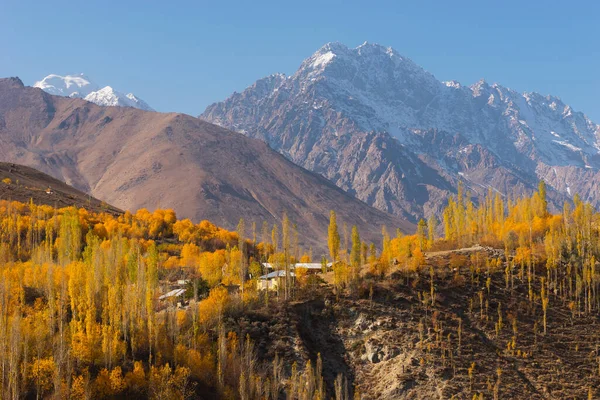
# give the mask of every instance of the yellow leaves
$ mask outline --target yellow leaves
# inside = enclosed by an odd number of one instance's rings
[[[170,270],[178,268],[182,266],[181,264],[181,260],[180,258],[175,256],[170,256],[162,265],[162,267],[167,270]]]
[[[520,263],[518,264],[524,265],[528,263],[531,259],[532,255],[530,246],[521,246],[516,249],[516,253],[514,259],[515,263]]]
[[[208,283],[209,287],[215,287],[221,280],[223,272],[223,267],[226,261],[225,252],[224,250],[218,250],[214,252],[203,252],[199,257],[199,262],[198,271],[204,280],[205,279]]]
[[[294,270],[294,271],[296,275],[296,280],[298,284],[300,287],[304,287],[306,285],[308,278],[308,270],[307,268],[299,267]]]
[[[147,384],[146,377],[142,362],[138,361],[135,361],[133,371],[129,372],[125,375],[125,380],[126,384],[130,391],[140,394],[145,392]]]
[[[188,321],[188,316],[186,311],[184,310],[177,310],[176,315],[176,322],[177,326],[181,328],[185,326]]]
[[[110,373],[110,385],[112,394],[115,395],[120,393],[124,391],[126,387],[126,382],[122,375],[121,367],[117,366]]]
[[[108,238],[108,231],[105,226],[105,225],[101,223],[98,223],[94,225],[93,232],[96,236],[102,239],[104,239]]]
[[[215,323],[221,318],[224,312],[225,312],[230,301],[229,295],[227,289],[223,287],[216,287],[211,290],[209,296],[204,300],[200,301],[198,305],[198,310],[200,322],[204,324]]]
[[[350,267],[346,263],[339,261],[341,262],[337,262],[333,265],[334,279],[334,283],[338,288],[342,288],[348,285],[350,281]]]
[[[238,239],[237,233],[228,231],[218,227],[209,221],[205,220],[201,221],[199,224],[195,225],[188,219],[176,221],[173,226],[173,232],[177,237],[180,242],[186,243],[215,242],[219,242],[225,244],[230,244],[237,243]]]
[[[112,396],[116,396],[124,392],[127,387],[127,381],[123,377],[121,367],[117,366],[110,371],[106,368],[104,368],[100,371],[93,384],[94,396],[96,398],[107,398]],[[85,382],[82,382],[77,384],[80,386]],[[81,389],[77,390],[81,392]]]
[[[541,236],[546,231],[547,227],[547,219],[536,216],[533,220],[532,225],[532,235],[537,238]]]
[[[182,266],[191,267],[198,264],[198,260],[200,255],[200,250],[198,246],[192,243],[185,243],[181,251],[180,265]]]
[[[96,378],[94,382],[94,393],[96,398],[107,398],[113,394],[111,383],[110,375],[109,371],[104,367],[100,372]]]
[[[197,226],[198,232],[199,237],[204,240],[208,238],[216,237],[219,229],[217,226],[206,220],[202,220]]]
[[[195,235],[195,227],[193,223],[188,219],[183,219],[185,220],[180,220],[176,222],[173,226],[173,233],[177,236],[179,241],[182,242],[187,243],[193,240]]]
[[[2,179],[2,182],[7,185],[8,185],[12,184],[12,180],[11,179],[7,177],[7,178]]]
[[[213,367],[215,363],[214,356],[208,351],[202,355],[199,351],[193,349],[189,349],[187,352],[187,356],[185,362],[186,366],[189,368],[193,375],[195,377],[205,382],[210,382],[214,381]]]
[[[54,385],[54,376],[56,369],[56,365],[53,358],[38,359],[34,360],[31,366],[30,376],[38,392],[41,396],[51,391]]]
[[[73,400],[85,400],[89,398],[87,384],[87,378],[82,375],[78,375],[73,377],[71,385],[70,398]]]
[[[224,265],[223,270],[222,282],[226,285],[236,284],[240,284],[240,268],[242,257],[242,255],[240,251],[235,248],[230,250],[227,261]]]
[[[191,385],[189,381],[190,373],[189,368],[183,367],[177,367],[174,372],[168,363],[161,367],[151,367],[150,374],[149,392],[151,399],[169,400],[172,399],[186,399],[191,393]]]
[[[100,346],[100,334],[98,325],[93,325],[92,331],[87,333],[82,331],[77,331],[72,334],[71,341],[72,354],[77,359],[87,363],[93,363],[99,356]],[[76,323],[71,325],[77,325]]]

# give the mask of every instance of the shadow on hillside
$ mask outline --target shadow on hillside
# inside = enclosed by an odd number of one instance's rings
[[[327,391],[327,398],[335,397],[335,392],[334,385],[337,377],[340,373],[346,378],[348,390],[349,398],[353,398],[354,376],[354,370],[347,364],[346,357],[346,350],[341,339],[335,330],[336,321],[333,313],[325,307],[325,303],[323,299],[318,299],[294,305],[294,310],[298,317],[298,324],[297,329],[300,337],[309,354],[311,361],[315,367],[318,356],[320,352],[323,365],[323,376]]]

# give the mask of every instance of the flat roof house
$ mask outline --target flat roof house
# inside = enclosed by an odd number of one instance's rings
[[[257,281],[257,290],[277,290],[279,286],[285,285],[286,271],[282,270],[278,270],[259,277]],[[292,272],[290,272],[290,277],[293,279],[296,275]]]
[[[293,264],[290,264],[290,269],[293,270],[296,268],[304,268],[310,271],[321,272],[323,267],[321,263],[297,263]],[[268,271],[273,271],[277,269],[277,266],[271,263],[262,263],[263,267]],[[326,266],[328,270],[332,267],[332,263],[327,263]],[[284,269],[280,265],[280,269]]]
[[[165,304],[176,304],[179,309],[185,305],[185,295],[186,289],[182,288],[177,288],[179,289],[174,289],[164,294],[159,297],[159,301]]]

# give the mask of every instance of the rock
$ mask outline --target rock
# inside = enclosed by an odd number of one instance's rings
[[[360,331],[365,331],[369,329],[370,322],[368,317],[365,314],[361,313],[356,320],[354,324],[356,328],[362,330]]]
[[[365,343],[366,359],[372,363],[378,363],[382,361],[383,353],[383,346],[375,341],[369,341]]]

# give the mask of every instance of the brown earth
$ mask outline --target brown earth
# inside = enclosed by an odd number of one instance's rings
[[[74,206],[96,212],[106,212],[116,215],[123,212],[115,207],[101,201],[68,185],[63,182],[51,177],[32,168],[10,163],[4,163],[0,162],[0,200],[16,201],[24,203],[31,201],[35,204],[40,205],[47,205],[58,208]]]
[[[597,315],[576,316],[558,296],[551,296],[546,334],[542,322],[542,308],[538,297],[532,303],[528,297],[527,279],[520,281],[515,278],[515,287],[507,289],[503,270],[472,274],[468,262],[454,271],[448,267],[453,254],[485,258],[503,258],[503,250],[480,247],[475,247],[452,252],[438,252],[427,257],[427,265],[420,274],[394,273],[382,280],[367,280],[359,297],[342,294],[335,296],[331,286],[323,285],[318,291],[312,290],[308,300],[269,310],[261,321],[244,322],[238,326],[242,334],[249,333],[259,344],[259,351],[269,360],[277,352],[287,360],[287,366],[296,361],[301,369],[309,358],[314,364],[318,353],[323,357],[325,383],[331,392],[335,376],[341,372],[347,377],[350,387],[358,391],[363,399],[473,399],[475,394],[484,398],[563,399],[587,399],[600,397],[600,321]],[[429,266],[433,267],[436,299],[432,305],[430,298],[431,278]],[[539,278],[532,283],[534,293],[539,293]],[[502,315],[502,327],[497,331],[498,315]],[[483,308],[480,307],[479,292],[483,292]],[[368,287],[371,283],[374,287],[371,299]],[[515,347],[507,347],[514,337]],[[485,280],[491,278],[488,292]],[[542,267],[538,274],[545,274]]]
[[[189,218],[196,222],[207,219],[228,229],[235,228],[240,218],[245,218],[247,228],[255,221],[259,231],[263,220],[271,224],[278,222],[286,211],[291,222],[297,224],[300,238],[304,239],[304,247],[313,246],[315,250],[324,250],[329,211],[336,210],[342,223],[358,226],[365,240],[378,241],[382,224],[392,229],[413,230],[415,225],[375,209],[349,195],[324,178],[295,165],[260,141],[248,138],[184,114],[147,112],[131,108],[101,107],[82,100],[53,96],[35,88],[25,87],[18,78],[0,79],[0,160],[22,164],[35,168],[122,209],[133,210],[141,208],[173,208],[181,218]]]

